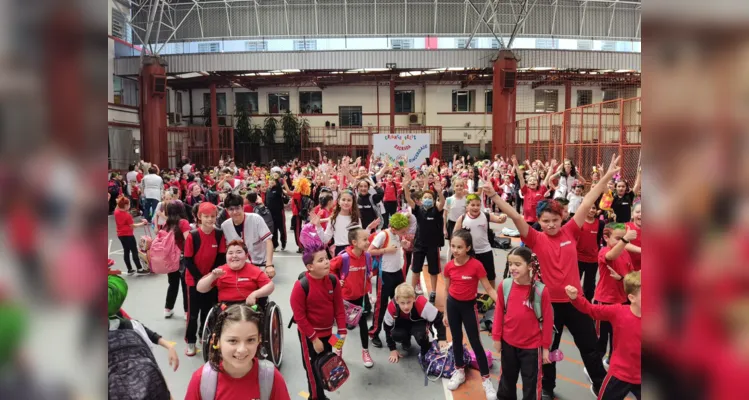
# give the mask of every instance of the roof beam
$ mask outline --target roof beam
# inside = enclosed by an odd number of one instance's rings
[[[613,3],[611,7],[612,9],[607,35],[607,36],[611,37],[611,36],[613,25],[616,9],[616,8],[617,2]]]
[[[480,17],[474,30],[466,46],[468,49],[468,45],[477,31],[479,23],[483,22],[485,26],[489,29],[492,34],[499,43],[501,48],[505,48],[503,40],[497,36],[493,29],[491,28],[486,20],[483,16],[483,13],[480,13],[473,3],[467,0],[466,4],[470,6]],[[490,4],[491,0],[487,0],[487,5]]]
[[[287,35],[290,35],[290,31],[288,13],[287,7],[288,5],[287,0],[284,0],[284,12],[286,27],[286,31]]]
[[[586,14],[587,6],[588,1],[585,1],[582,6],[583,8],[583,10],[580,22],[579,31],[579,36],[582,36],[582,32],[583,32],[585,18]]]
[[[404,34],[408,33],[408,28],[407,30],[408,22],[408,4],[407,0],[404,0]]]
[[[197,6],[196,11],[195,9],[198,18],[199,26],[201,34],[201,38],[205,38],[204,33],[201,15],[200,12],[201,7],[198,3],[197,0],[193,0],[195,6]]]
[[[434,22],[433,33],[436,34],[437,34],[437,30],[438,12],[438,0],[434,0]]]
[[[259,5],[257,0],[254,0],[254,7],[256,22],[257,30],[257,34],[260,38],[262,36],[261,33],[260,22],[258,9],[258,5]]]
[[[348,7],[347,0],[344,0],[344,4],[345,20],[345,34],[348,35]]]
[[[518,18],[511,34],[507,47],[511,49],[519,28],[522,23],[523,23],[528,10],[528,4],[529,0],[525,0],[521,9],[517,17]],[[535,1],[534,4],[535,6]]]
[[[314,0],[314,7],[315,23],[315,27],[316,35],[319,35],[318,12],[318,1],[316,0]]]
[[[230,7],[227,1],[228,0],[224,0],[226,14],[227,24],[229,35],[230,37],[234,35],[232,35],[232,30],[231,23],[229,15],[229,9]]]

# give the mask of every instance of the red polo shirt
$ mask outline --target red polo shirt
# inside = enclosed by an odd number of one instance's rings
[[[235,302],[244,301],[251,293],[267,284],[271,281],[265,273],[256,266],[246,263],[244,267],[236,271],[232,270],[227,264],[220,267],[227,273],[213,282],[213,286],[218,288],[218,300],[221,302]]]

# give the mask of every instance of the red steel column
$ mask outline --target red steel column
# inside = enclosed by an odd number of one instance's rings
[[[502,80],[505,75],[502,71],[516,73],[517,69],[517,60],[512,52],[507,50],[501,50],[493,66],[493,83],[492,138],[492,153],[509,156],[508,149],[508,133],[514,131],[515,113],[515,105],[516,91],[514,87],[509,89],[503,89],[503,84]]]
[[[390,133],[395,133],[395,82],[391,77],[390,84]]]
[[[213,81],[210,85],[210,99],[211,137],[210,144],[212,165],[218,165],[218,161],[220,157],[219,152],[219,140],[217,106],[216,84]]]
[[[154,94],[153,76],[166,76],[166,63],[157,57],[145,56],[143,62],[140,73],[141,129],[141,156],[145,161],[157,164],[161,168],[166,168],[168,164],[168,154],[166,128],[167,124],[166,103],[165,94]]]

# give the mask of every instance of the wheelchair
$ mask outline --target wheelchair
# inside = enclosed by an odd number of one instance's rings
[[[273,362],[276,368],[280,368],[283,358],[283,323],[280,308],[277,304],[267,298],[262,298],[257,301],[258,308],[263,314],[263,319],[261,328],[262,342],[259,348],[259,358]],[[231,305],[243,302],[218,302],[209,312],[205,320],[205,323],[201,332],[201,339],[203,340],[202,351],[204,361],[207,363],[211,348],[211,337],[214,326],[221,311]]]

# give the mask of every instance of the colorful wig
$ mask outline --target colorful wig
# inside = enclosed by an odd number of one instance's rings
[[[127,281],[118,275],[108,275],[108,314],[109,318],[114,318],[116,314],[120,309],[126,298],[128,290]]]
[[[304,196],[309,196],[311,192],[311,187],[310,183],[308,179],[303,177],[299,177],[294,183],[295,191],[303,195]]]
[[[536,209],[537,217],[541,217],[542,213],[547,212],[555,214],[561,217],[564,213],[564,207],[558,201],[554,200],[541,200],[537,205]]]
[[[320,251],[324,251],[326,247],[322,240],[318,235],[316,226],[310,223],[306,223],[302,228],[299,235],[299,240],[304,248],[304,252],[302,256],[302,259],[305,265],[312,264],[314,257],[314,255]]]
[[[391,228],[398,230],[408,227],[410,222],[408,217],[403,214],[399,213],[395,213],[390,217],[389,222]]]

